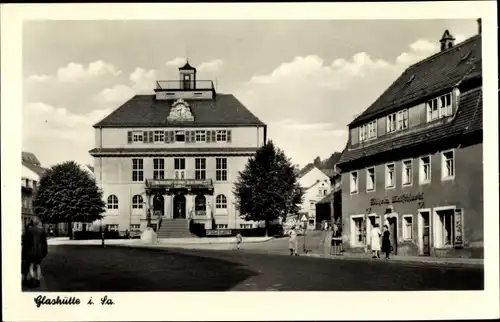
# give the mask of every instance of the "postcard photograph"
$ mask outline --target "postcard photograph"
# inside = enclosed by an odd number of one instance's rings
[[[20,213],[10,213],[19,223],[16,240],[20,240],[15,282],[34,307],[97,305],[120,305],[112,294],[142,292],[237,292],[292,292],[485,291],[485,218],[498,212],[485,209],[486,168],[483,130],[484,68],[483,15],[458,18],[386,19],[131,19],[30,19],[22,21],[20,64],[22,68],[20,105],[22,141],[20,155]],[[98,294],[93,298],[76,296],[80,293]]]

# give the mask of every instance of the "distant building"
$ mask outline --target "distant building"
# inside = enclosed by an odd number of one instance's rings
[[[441,51],[411,66],[369,107],[349,125],[349,140],[338,165],[342,172],[342,205],[344,246],[352,251],[365,251],[370,249],[370,231],[375,223],[389,226],[394,252],[400,255],[416,255],[478,257],[483,257],[483,153],[481,35],[476,35],[455,46],[453,36],[446,30],[441,40]]]
[[[304,214],[307,218],[307,229],[317,229],[321,221],[317,221],[316,214],[316,203],[329,194],[331,190],[331,183],[330,179],[334,174],[334,170],[324,169],[320,169],[314,166],[303,172],[298,181],[304,192],[303,201],[300,208],[300,219]]]
[[[241,219],[235,205],[233,190],[239,171],[243,170],[248,160],[266,141],[266,126],[232,95],[217,93],[211,80],[197,80],[195,68],[186,63],[179,71],[180,80],[157,81],[155,95],[136,95],[95,125],[96,147],[89,152],[94,158],[94,171],[97,184],[102,188],[107,206],[103,221],[110,230],[139,232],[147,226],[149,208],[153,228],[157,228],[161,218],[161,224],[158,237],[189,235],[189,221],[202,224],[208,229],[249,228],[253,223]]]
[[[37,188],[40,177],[45,170],[41,167],[39,162],[37,158],[31,153],[23,152],[22,155],[21,190],[21,214],[23,231],[25,227],[33,217],[34,213],[32,204],[36,188]]]
[[[342,210],[341,203],[342,199],[341,190],[341,174],[335,171],[330,175],[331,188],[330,192],[324,197],[316,203],[316,221],[320,223],[326,221],[330,223],[336,223],[340,225],[342,224]]]

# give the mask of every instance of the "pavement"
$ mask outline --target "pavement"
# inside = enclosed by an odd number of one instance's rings
[[[200,238],[197,237],[193,238],[168,238],[158,239],[155,245],[170,246],[197,245],[203,245],[224,244],[228,245],[235,244],[236,238],[234,237],[210,237]],[[99,245],[103,242],[100,240],[70,240],[69,237],[57,237],[48,239],[48,245]],[[140,239],[106,239],[104,244],[111,245],[144,245],[144,242]],[[243,240],[246,244],[251,243],[260,243],[268,241],[272,239],[272,237],[244,237]]]
[[[41,288],[25,290],[39,292],[115,292],[138,291],[392,291],[415,290],[484,290],[484,271],[482,267],[451,267],[440,265],[426,265],[410,263],[402,261],[370,260],[335,260],[305,256],[276,256],[276,254],[234,249],[228,250],[190,249],[159,247],[122,247],[110,245],[104,248],[93,245],[50,245],[48,255],[42,263],[43,277]],[[265,243],[250,243],[244,246],[261,244]]]

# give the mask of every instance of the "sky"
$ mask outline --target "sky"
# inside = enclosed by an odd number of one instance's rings
[[[268,137],[290,157],[293,163],[304,166],[316,157],[327,158],[334,152],[341,152],[347,141],[347,125],[365,109],[410,65],[439,51],[439,39],[447,28],[459,43],[477,33],[476,20],[259,20],[248,21],[242,20],[96,21],[31,21],[23,23],[23,141],[23,151],[34,152],[44,166],[50,166],[63,161],[74,160],[82,164],[94,164],[88,152],[95,144],[93,125],[136,94],[153,93],[155,80],[178,79],[177,68],[185,63],[186,58],[198,69],[197,79],[210,79],[216,82],[217,92],[234,94],[251,112],[268,125]]]

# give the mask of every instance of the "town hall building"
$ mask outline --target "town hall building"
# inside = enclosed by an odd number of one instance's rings
[[[483,132],[482,113],[483,107],[481,37],[479,20],[479,34],[455,45],[451,32],[445,31],[441,41],[441,51],[411,66],[370,106],[349,124],[349,140],[337,166],[342,171],[342,200],[343,240],[346,250],[364,252],[371,248],[370,232],[375,224],[389,227],[393,253],[400,255],[409,255],[467,257],[483,257]]]
[[[89,152],[94,158],[94,171],[97,183],[104,193],[106,211],[103,222],[110,230],[137,233],[144,230],[149,222],[154,229],[159,229],[157,237],[180,236],[188,229],[190,221],[204,225],[206,229],[240,229],[251,228],[253,223],[240,218],[233,193],[234,183],[238,178],[238,172],[243,170],[249,158],[266,142],[267,126],[232,95],[217,93],[212,81],[196,79],[196,69],[187,63],[179,69],[180,80],[157,81],[154,95],[136,95],[95,125],[95,148]]]

